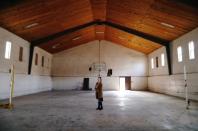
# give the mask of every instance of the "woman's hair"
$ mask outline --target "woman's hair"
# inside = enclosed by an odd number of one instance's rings
[[[101,83],[102,79],[101,77],[100,77],[98,77],[98,81],[99,79]]]

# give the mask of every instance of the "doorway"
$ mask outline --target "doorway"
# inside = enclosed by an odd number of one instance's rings
[[[120,87],[120,91],[125,91],[125,77],[120,77],[119,79]]]
[[[129,76],[125,77],[120,77],[119,80],[120,87],[120,91],[131,90],[131,77]]]
[[[125,77],[125,90],[131,90],[131,78],[132,77],[129,76]]]

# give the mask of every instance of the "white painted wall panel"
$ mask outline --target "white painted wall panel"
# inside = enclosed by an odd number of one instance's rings
[[[157,76],[149,77],[148,80],[148,86],[149,90],[156,92],[167,94],[175,96],[183,97],[184,99],[185,95],[185,89],[184,84],[185,86],[184,79],[183,75],[172,75],[170,76]],[[189,74],[187,75],[188,79],[187,81],[189,93],[189,98],[194,100],[198,100],[198,84],[197,77],[198,79],[198,74]]]
[[[132,90],[137,90],[138,91],[142,90],[143,91],[148,90],[148,77],[131,77],[131,86]]]
[[[18,73],[23,74],[27,74],[28,68],[28,63],[27,65],[29,58],[29,49],[30,43],[27,41],[4,29],[0,27],[0,72],[9,72],[9,68],[10,69],[12,64],[16,65],[15,66],[15,72]],[[8,60],[4,58],[5,54],[5,51],[6,41],[10,41],[12,43],[11,50],[11,56],[10,60]],[[23,47],[23,61],[21,62],[19,62],[19,48],[22,47]]]
[[[168,75],[168,68],[167,59],[166,48],[164,47],[162,47],[160,48],[148,55],[149,72],[149,76],[158,75]],[[162,66],[161,63],[161,54],[164,54],[165,56],[165,66]],[[151,68],[151,61],[152,57],[154,60],[154,69]],[[156,57],[158,57],[158,62],[159,66],[157,69],[156,64]]]
[[[83,83],[83,81],[84,77],[53,77],[53,88],[54,86],[53,90],[76,90],[74,89],[78,90],[82,89]],[[119,77],[103,77],[102,82],[103,80],[103,89],[106,90],[119,90]],[[97,82],[97,77],[88,77],[89,79],[89,87],[93,89],[95,88],[96,80]]]
[[[76,89],[77,90],[82,89],[83,83],[83,81],[84,77],[54,77],[52,78],[53,82],[53,90],[72,90]],[[106,90],[119,90],[119,77],[104,77],[102,78],[103,84],[103,89]],[[131,86],[132,90],[147,90],[147,77],[131,77]],[[90,88],[94,89],[95,88],[96,80],[97,82],[97,77],[88,77],[89,79],[89,84]]]
[[[39,66],[41,65],[41,59],[39,59],[39,63],[40,65],[36,67],[33,65],[32,67],[32,71],[34,75],[27,75],[28,71],[29,55],[29,51],[30,43],[27,41],[4,29],[0,27],[0,99],[4,99],[9,97],[10,89],[10,85],[9,87],[10,82],[9,69],[10,69],[12,64],[16,65],[15,66],[15,81],[14,96],[18,96],[23,95],[35,93],[48,90],[51,90],[52,86],[51,76],[50,78],[49,76],[51,72],[51,63],[52,55],[41,49],[37,47],[35,48],[35,52],[33,53],[37,52],[40,56],[45,56],[45,63],[49,63],[48,67],[47,64],[43,67]],[[12,42],[11,53],[11,59],[7,61],[4,57],[5,51],[5,45],[6,41],[8,41]],[[19,60],[19,48],[23,46],[23,60],[21,63]],[[42,75],[49,75],[47,76],[40,76]],[[47,61],[48,59],[46,58],[49,58],[49,62]],[[34,64],[34,58],[33,60],[33,64]]]
[[[15,77],[15,83],[14,92],[14,96],[18,96],[25,95],[29,94],[36,93],[44,91],[48,91],[51,90],[52,86],[52,84],[51,77],[47,76],[37,76],[21,74],[17,74]],[[7,73],[0,73],[0,99],[4,99],[9,98],[10,92],[10,75]]]
[[[94,87],[96,80],[97,75],[98,77],[98,72],[91,72],[88,70],[92,63],[99,61],[99,45],[98,41],[94,41],[71,49],[70,49],[54,55],[53,58],[53,62],[52,73],[53,77],[54,89],[71,89],[78,88],[82,83],[84,77],[90,77],[90,86]],[[105,62],[108,68],[113,69],[113,73],[112,77],[106,77],[107,71],[102,73],[104,88],[106,90],[119,90],[119,76],[132,76],[134,84],[133,83],[134,90],[138,90],[138,89],[142,90],[147,88],[147,78],[145,78],[148,74],[147,60],[147,56],[143,54],[138,52],[110,42],[105,41],[101,41],[101,61]]]
[[[49,53],[42,49],[38,47],[35,47],[33,55],[32,68],[32,70],[31,74],[36,75],[45,75],[50,76],[51,74],[51,66],[52,58],[53,58],[52,54]],[[35,58],[37,52],[38,56],[38,65],[35,65]],[[44,56],[44,65],[42,68],[42,56]]]
[[[171,45],[172,47],[172,60],[173,74],[182,73],[183,73],[183,66],[186,65],[186,69],[188,73],[198,73],[198,42],[198,28],[197,28],[192,31],[173,41]],[[195,49],[195,59],[193,60],[189,60],[189,58],[188,43],[193,40],[194,41]],[[182,47],[183,55],[183,60],[182,62],[178,62],[177,57],[177,47],[180,46]]]
[[[159,58],[161,53],[165,52],[165,48],[163,47],[149,54],[149,71],[148,86],[149,90],[161,93],[163,93],[176,96],[185,97],[184,92],[184,74],[183,76],[184,69],[184,65],[186,66],[187,74],[187,79],[190,92],[189,94],[191,99],[198,100],[198,49],[198,28],[197,28],[192,31],[186,34],[175,40],[171,43],[171,59],[172,69],[173,75],[168,76],[168,69],[167,65],[165,66],[163,70],[159,68],[157,69],[158,68],[151,69],[150,66],[150,58],[158,56]],[[189,60],[188,43],[188,42],[193,40],[194,41],[195,47],[195,59],[193,60]],[[178,46],[182,46],[183,56],[183,60],[182,62],[178,62],[177,55],[177,48]]]

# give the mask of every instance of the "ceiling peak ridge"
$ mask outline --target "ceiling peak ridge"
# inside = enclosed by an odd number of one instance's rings
[[[37,46],[52,40],[65,35],[68,34],[75,32],[88,27],[96,25],[103,25],[111,27],[128,33],[134,35],[135,35],[144,39],[160,44],[164,46],[165,46],[169,43],[171,42],[166,40],[165,40],[158,37],[147,34],[143,32],[138,31],[124,26],[111,22],[107,21],[102,21],[104,20],[97,19],[97,20],[89,22],[90,23],[86,23],[82,25],[81,25],[71,28],[65,30],[61,32],[56,33],[40,39],[35,40],[31,42],[34,45],[32,46]]]

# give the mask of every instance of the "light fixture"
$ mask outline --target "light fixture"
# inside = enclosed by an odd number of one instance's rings
[[[76,36],[78,37],[75,37],[71,40],[75,41],[81,38],[81,36]]]
[[[58,48],[57,47],[61,45],[62,44],[56,44],[51,47],[54,49]]]
[[[102,31],[96,31],[96,34],[104,34],[104,32]]]
[[[122,40],[125,40],[125,38],[121,36],[117,37]]]
[[[55,45],[51,47],[54,49],[56,49],[57,46]]]
[[[89,68],[89,71],[93,71],[92,70],[98,73],[98,77],[101,77],[101,72],[106,72],[106,63],[102,61],[101,60],[101,40],[98,40],[98,61],[97,62],[93,62]]]
[[[171,28],[175,28],[175,26],[167,23],[161,22],[160,24],[167,27]]]
[[[28,29],[36,26],[40,24],[38,23],[33,23],[24,27],[26,28],[24,29]]]
[[[98,47],[99,51],[99,66],[101,63],[101,41],[99,39],[99,49]],[[99,78],[101,74],[101,69],[99,69],[99,76],[98,74]]]

